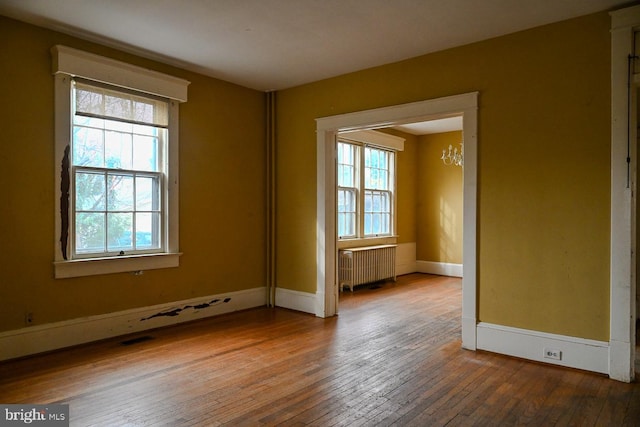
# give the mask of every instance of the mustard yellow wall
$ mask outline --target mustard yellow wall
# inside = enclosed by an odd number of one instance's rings
[[[480,321],[591,339],[609,340],[609,251],[610,53],[609,14],[599,13],[482,42],[281,91],[278,95],[278,159],[277,278],[280,287],[309,292],[316,291],[316,155],[315,118],[471,92],[479,90],[478,159],[478,312]]]
[[[0,215],[0,331],[24,327],[24,313],[32,312],[35,325],[220,293],[264,286],[265,266],[264,97],[262,93],[140,58],[60,34],[0,17],[0,169],[2,173]],[[115,58],[189,80],[188,102],[180,106],[180,248],[183,253],[179,268],[147,271],[141,276],[119,274],[60,280],[53,280],[54,232],[54,198],[53,81],[49,49],[57,43]]]
[[[459,150],[462,139],[462,131],[425,135],[420,137],[418,145],[418,156],[417,235],[416,256],[418,261],[426,261],[447,263],[462,264],[463,221],[463,183],[462,168],[454,165],[445,166],[440,158],[443,149],[447,149],[451,145]]]
[[[417,238],[417,206],[418,184],[418,137],[401,131],[389,128],[379,130],[379,131],[404,138],[404,151],[397,151],[396,198],[396,232],[398,244],[409,243],[415,243]]]

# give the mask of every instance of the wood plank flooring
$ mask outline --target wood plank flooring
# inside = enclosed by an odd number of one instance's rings
[[[0,364],[0,403],[69,403],[72,426],[130,426],[156,425],[177,426],[390,426],[502,426],[521,425],[544,426],[640,426],[640,384],[624,384],[596,374],[534,363],[484,352],[470,352],[460,348],[461,284],[460,279],[418,274],[400,276],[397,282],[341,293],[340,315],[329,320],[283,309],[260,308],[153,331],[131,337],[110,340]],[[146,339],[126,345],[121,342],[144,335]]]

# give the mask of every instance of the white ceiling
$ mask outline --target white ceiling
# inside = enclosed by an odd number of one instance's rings
[[[463,126],[463,117],[460,116],[432,120],[424,122],[411,123],[402,125],[393,126],[393,128],[414,135],[420,135],[431,134],[462,130]]]
[[[594,12],[619,8],[631,2],[623,0],[174,0],[0,0],[0,14],[93,41],[251,88],[265,91],[282,89],[490,38]]]

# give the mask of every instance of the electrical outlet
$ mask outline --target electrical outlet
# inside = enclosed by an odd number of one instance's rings
[[[562,356],[562,352],[561,351],[557,349],[545,348],[544,351],[544,358],[552,359],[557,360],[561,360]]]

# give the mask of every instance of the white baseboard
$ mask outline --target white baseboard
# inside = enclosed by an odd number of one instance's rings
[[[480,322],[477,326],[477,349],[513,356],[535,361],[595,372],[609,374],[609,344],[605,342],[552,334]],[[561,351],[561,360],[549,359],[544,356],[545,349]]]
[[[440,262],[422,261],[416,261],[417,267],[417,271],[421,273],[425,273],[439,275],[457,277],[463,277],[463,264],[444,263]]]
[[[283,288],[276,288],[275,301],[275,306],[318,315],[317,314],[317,297],[315,293],[302,292]]]
[[[28,327],[0,333],[0,361],[62,348],[99,340],[143,331],[240,310],[266,305],[266,291],[264,287],[253,289],[201,297],[175,302],[70,320]]]

